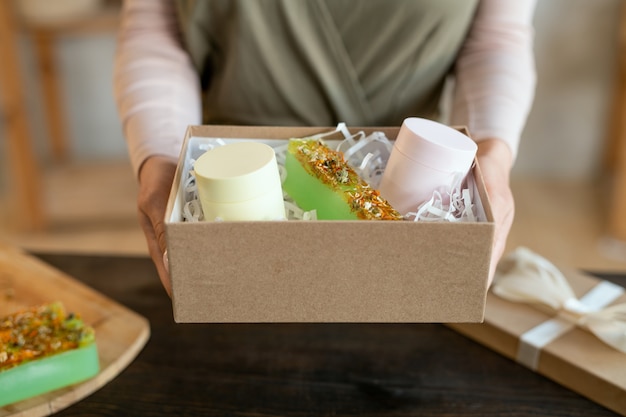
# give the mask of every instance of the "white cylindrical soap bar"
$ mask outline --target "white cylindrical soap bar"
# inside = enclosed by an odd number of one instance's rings
[[[444,197],[459,175],[465,177],[472,165],[477,151],[477,145],[472,139],[455,129],[440,123],[431,120],[419,118],[406,118],[403,123],[396,139],[379,188],[382,197],[388,200],[392,206],[402,214],[416,211],[421,203],[430,199],[436,190],[441,192]]]
[[[209,150],[200,156],[194,164],[194,170],[199,197],[205,219],[210,221],[218,219],[229,221],[250,220],[279,220],[286,219],[281,182],[274,150],[268,145],[257,142],[246,141],[232,143]]]

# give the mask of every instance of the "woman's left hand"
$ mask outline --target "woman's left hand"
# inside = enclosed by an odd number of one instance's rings
[[[486,139],[478,142],[477,158],[482,174],[491,205],[492,211],[496,226],[489,278],[489,285],[493,280],[496,267],[505,250],[507,238],[513,222],[515,210],[514,198],[510,186],[510,173],[513,163],[513,156],[510,148],[504,141],[497,139]]]

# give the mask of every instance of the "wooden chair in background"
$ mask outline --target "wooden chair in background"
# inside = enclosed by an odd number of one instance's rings
[[[607,230],[610,237],[626,243],[626,4],[622,9],[621,25],[618,42],[617,61],[618,65],[614,101],[612,108],[611,123],[607,143],[605,163],[611,180],[611,192],[609,204]]]
[[[18,211],[19,224],[13,226],[23,230],[40,230],[46,227],[47,222],[42,193],[42,172],[33,148],[32,132],[29,127],[30,121],[25,99],[23,70],[19,59],[18,38],[21,33],[31,37],[38,68],[39,86],[41,91],[52,161],[59,163],[66,161],[69,157],[68,135],[62,93],[55,55],[55,44],[60,36],[83,36],[99,32],[116,30],[118,23],[119,2],[112,1],[103,3],[104,7],[96,13],[88,17],[52,25],[46,25],[30,23],[19,18],[12,0],[0,0],[0,82],[0,114],[3,118],[4,133],[7,144],[7,163],[10,176],[12,209]]]
[[[17,45],[17,37],[18,29],[10,1],[1,0],[0,5],[0,66],[0,80],[1,108],[6,140],[7,163],[8,167],[11,201],[15,203],[15,207],[9,207],[19,212],[20,223],[17,227],[27,229],[42,229],[46,223],[43,210],[41,190],[41,175],[39,166],[33,150],[32,134],[29,128],[28,112],[25,100],[23,73],[21,69]]]

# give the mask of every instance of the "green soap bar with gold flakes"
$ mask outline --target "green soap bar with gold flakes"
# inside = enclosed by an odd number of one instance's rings
[[[86,380],[98,374],[100,368],[94,330],[83,322],[79,316],[72,314],[66,314],[63,305],[57,302],[36,307],[0,318],[0,407]]]
[[[290,139],[285,160],[286,177],[283,184],[283,188],[301,209],[308,211],[316,210],[318,220],[402,220],[402,216],[384,199],[380,195],[378,191],[371,188],[345,161],[342,153],[331,149],[318,139]]]

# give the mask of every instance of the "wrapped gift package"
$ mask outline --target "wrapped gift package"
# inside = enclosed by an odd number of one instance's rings
[[[503,289],[497,287],[498,280],[497,276],[493,288],[488,292],[484,324],[448,324],[451,328],[499,353],[616,412],[626,416],[626,298],[623,287],[559,266],[558,270],[564,278],[560,283],[553,276],[541,277],[542,284],[536,286],[530,276],[519,276],[513,286]],[[526,293],[529,286],[535,297]]]
[[[330,131],[334,128],[309,127],[190,126],[187,131],[169,200],[165,221],[174,318],[178,322],[417,322],[477,323],[483,321],[494,229],[491,211],[479,168],[476,163],[471,172],[475,203],[482,214],[476,221],[449,222],[346,220],[207,221],[191,222],[184,219],[185,186],[192,161],[202,154],[202,144],[209,140],[231,141],[250,140],[270,144],[285,143],[291,138],[304,138]],[[370,128],[350,127],[350,131],[381,132],[393,142],[399,128]]]

